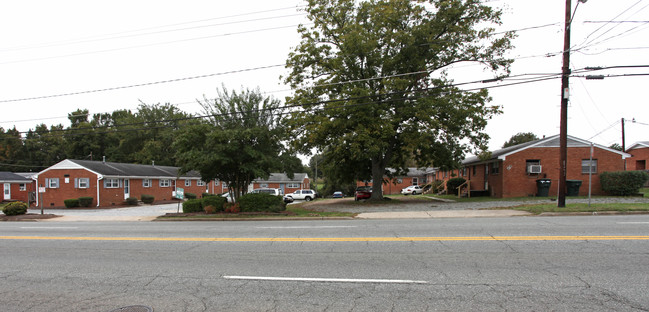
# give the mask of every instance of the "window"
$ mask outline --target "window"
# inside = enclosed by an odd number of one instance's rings
[[[216,180],[215,178],[214,182],[214,186],[219,186],[219,180]]]
[[[498,174],[499,172],[499,162],[495,162],[491,164],[491,174]]]
[[[206,185],[205,181],[199,180],[197,182],[197,186],[204,186]]]
[[[142,184],[144,188],[150,188],[151,186],[151,179],[143,179]]]
[[[300,184],[298,183],[288,183],[286,187],[289,188],[300,188]]]
[[[168,179],[160,179],[159,182],[159,186],[162,187],[170,187],[171,183],[170,185],[170,180]]]
[[[401,179],[396,179],[396,184],[402,184],[403,182],[403,180]]]
[[[636,170],[646,170],[646,160],[637,160],[636,163]]]
[[[23,183],[19,185],[19,190],[22,191],[26,191],[26,184]]]
[[[119,179],[115,178],[108,178],[104,180],[104,187],[107,188],[119,188]]]
[[[592,160],[592,163],[590,159],[585,159],[587,160],[582,160],[582,174],[597,173],[597,160],[595,159]]]
[[[412,185],[414,185],[414,186],[418,185],[418,178],[414,177],[412,179]]]
[[[48,178],[47,187],[50,188],[58,188],[59,186],[59,178],[50,178],[49,180]]]
[[[268,184],[266,183],[261,183],[260,186],[260,188],[268,188]]]
[[[462,171],[462,176],[467,176],[467,168],[465,167],[461,169]]]
[[[541,165],[540,160],[534,159],[536,160],[526,160],[526,173],[529,174],[538,174],[541,172],[534,172],[530,170],[530,166],[539,166]]]
[[[187,179],[184,180],[184,184],[186,187],[190,187],[191,185],[191,180]]]
[[[89,187],[89,178],[79,178],[75,179],[75,187],[78,188],[82,188],[84,189]]]
[[[474,177],[477,173],[476,169],[476,165],[474,165],[473,168],[473,175]]]

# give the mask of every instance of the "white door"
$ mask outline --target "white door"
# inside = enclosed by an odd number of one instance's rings
[[[11,192],[10,183],[4,183],[4,200],[8,200],[11,199]]]
[[[126,199],[130,197],[130,186],[129,179],[124,179],[123,186],[124,184],[124,198]]]

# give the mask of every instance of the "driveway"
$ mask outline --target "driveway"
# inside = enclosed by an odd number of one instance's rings
[[[167,213],[174,213],[178,211],[178,203],[171,203],[173,204],[147,205],[132,207],[114,208],[74,209],[44,209],[44,213],[58,215],[63,217],[41,220],[42,221],[150,221]],[[28,213],[40,214],[40,209],[28,209]],[[179,208],[182,212],[182,207]]]

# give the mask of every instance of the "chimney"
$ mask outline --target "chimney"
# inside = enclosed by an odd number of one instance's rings
[[[156,161],[152,160],[152,166],[155,166],[155,162]]]
[[[103,158],[102,162],[105,163],[106,162],[106,158],[104,155]]]

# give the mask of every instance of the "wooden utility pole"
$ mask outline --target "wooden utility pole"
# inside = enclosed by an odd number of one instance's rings
[[[565,207],[566,187],[567,163],[567,115],[569,96],[569,77],[571,73],[569,66],[570,66],[570,38],[571,16],[571,0],[566,0],[564,38],[563,59],[562,74],[561,101],[560,132],[560,160],[559,167],[560,173],[558,187],[558,207]]]

